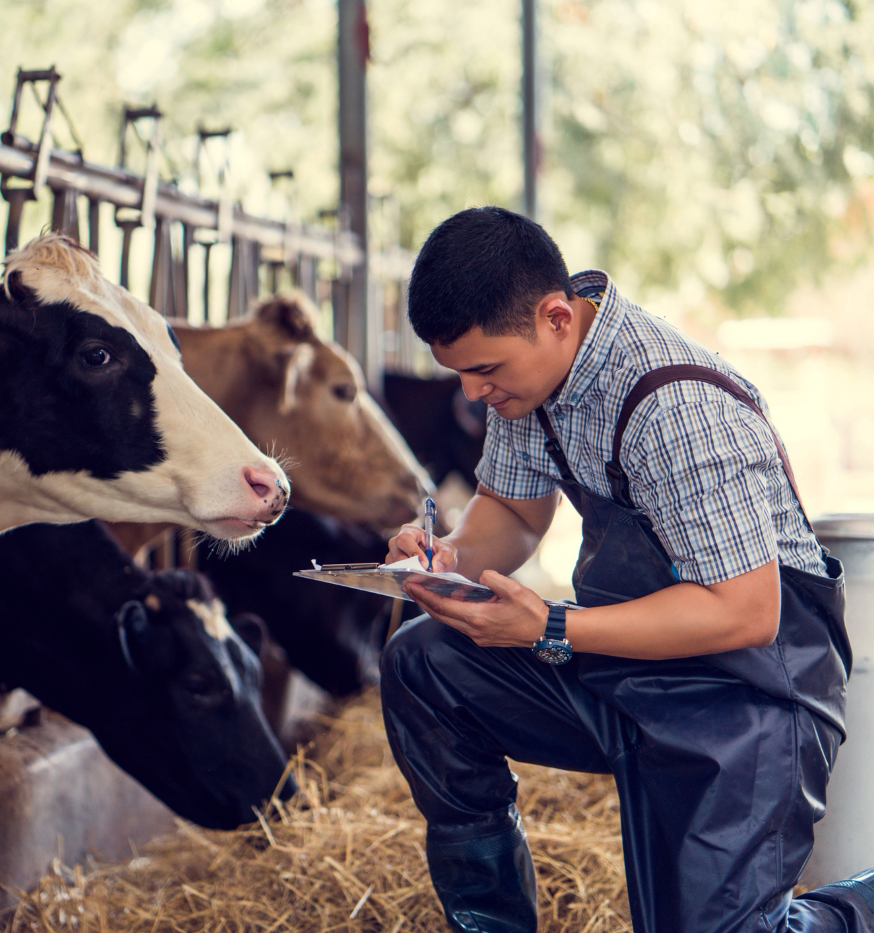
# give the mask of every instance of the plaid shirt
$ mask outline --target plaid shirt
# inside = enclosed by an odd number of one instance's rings
[[[686,381],[665,386],[645,398],[633,413],[623,439],[620,461],[629,478],[631,499],[648,516],[680,579],[706,585],[727,580],[779,558],[779,563],[826,576],[823,554],[794,496],[769,429],[758,415],[720,388],[705,383]],[[769,411],[758,391],[720,358],[663,321],[623,298],[605,272],[588,271],[571,278],[576,294],[601,297],[599,310],[562,388],[545,405],[572,470],[580,484],[605,497],[611,495],[603,465],[611,459],[614,430],[622,403],[641,375],[662,366],[685,363],[707,366],[727,375],[749,394],[767,416]],[[484,454],[476,473],[484,487],[506,498],[531,499],[550,495],[557,487],[558,471],[544,449],[544,435],[534,413],[516,421],[505,420],[490,408]]]

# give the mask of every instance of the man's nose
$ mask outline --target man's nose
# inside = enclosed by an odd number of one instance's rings
[[[493,386],[487,381],[470,376],[461,375],[461,381],[462,389],[466,398],[472,402],[477,401],[490,394],[493,390]]]

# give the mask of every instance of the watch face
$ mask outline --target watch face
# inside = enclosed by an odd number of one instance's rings
[[[538,643],[538,646],[534,653],[536,658],[544,663],[553,664],[562,664],[567,662],[571,659],[572,653],[572,648],[566,640],[545,639]]]

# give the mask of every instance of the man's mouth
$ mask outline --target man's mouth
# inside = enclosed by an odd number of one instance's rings
[[[486,404],[498,410],[499,410],[509,402],[513,398],[510,396],[508,396],[503,399],[496,401],[486,400]]]

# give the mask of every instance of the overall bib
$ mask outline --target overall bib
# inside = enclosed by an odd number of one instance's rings
[[[843,576],[839,561],[825,556],[829,578],[781,566],[781,615],[779,635],[773,645],[681,660],[633,660],[575,652],[570,663],[555,667],[538,662],[528,649],[480,648],[465,636],[425,615],[404,625],[384,649],[382,691],[387,732],[396,758],[436,839],[467,839],[470,860],[476,862],[476,842],[513,813],[517,782],[504,757],[570,770],[614,774],[620,798],[624,858],[635,933],[748,933],[770,931],[862,933],[874,917],[874,907],[855,891],[833,885],[793,901],[790,896],[813,846],[813,823],[824,815],[826,783],[843,735],[844,694],[851,657],[843,621]],[[755,405],[734,383],[712,370],[683,366],[648,373],[629,395],[617,426],[613,460],[606,466],[614,498],[605,498],[580,485],[569,468],[545,412],[538,412],[565,493],[583,517],[583,541],[574,575],[577,603],[582,606],[599,606],[640,597],[679,582],[648,518],[632,505],[619,459],[622,434],[635,405],[652,390],[678,377],[715,382],[756,410]],[[531,922],[515,926],[488,909],[455,912],[432,863],[432,877],[454,930],[534,930]],[[520,831],[504,823],[505,839]]]

